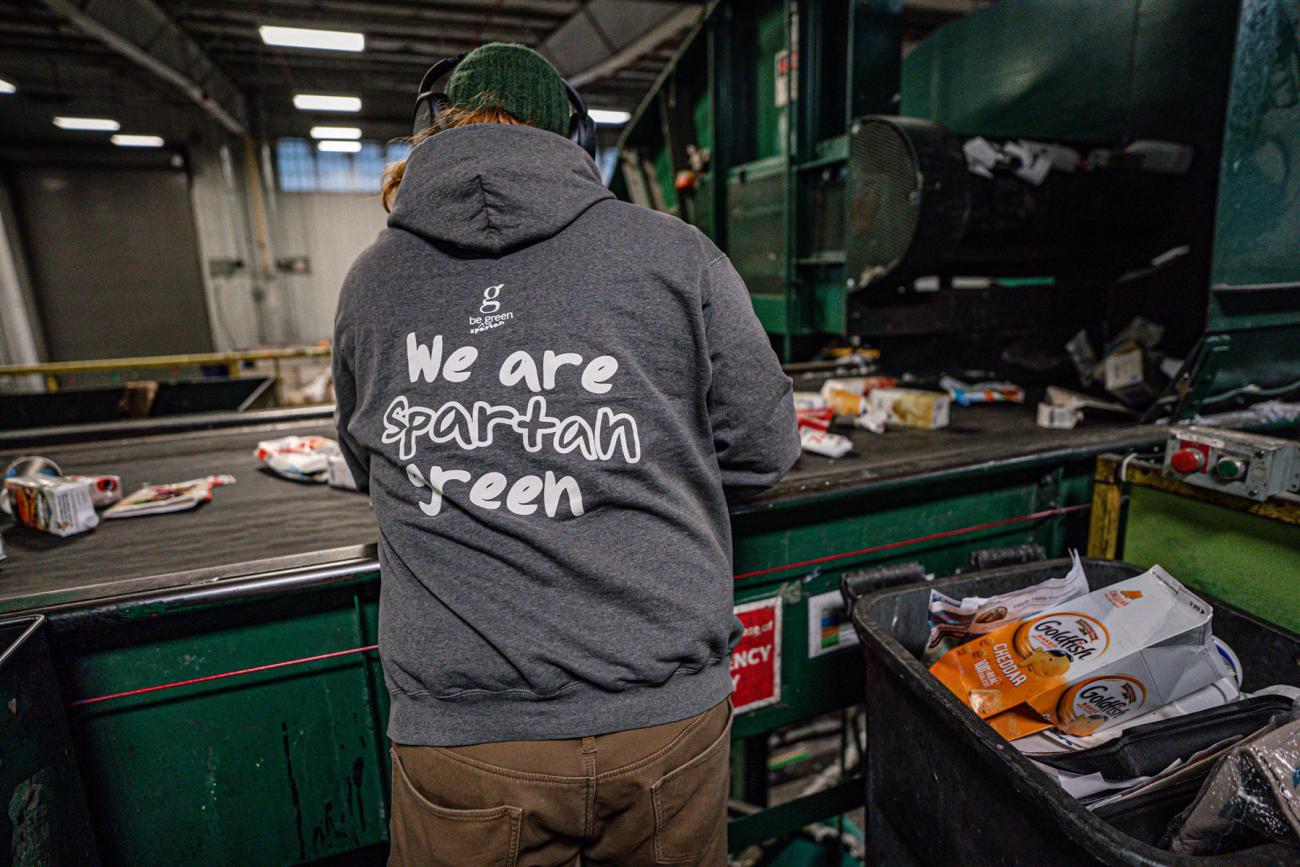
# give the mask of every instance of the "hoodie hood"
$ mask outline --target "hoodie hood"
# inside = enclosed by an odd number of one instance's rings
[[[439,132],[412,150],[387,224],[433,241],[476,253],[493,255],[555,236],[595,203],[614,196],[602,183],[595,163],[577,144],[555,133],[527,126],[479,124]]]

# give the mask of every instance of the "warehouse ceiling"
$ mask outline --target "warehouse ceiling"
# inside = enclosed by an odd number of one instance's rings
[[[245,128],[269,137],[306,134],[311,125],[334,122],[361,125],[366,138],[390,138],[408,132],[411,98],[423,72],[432,62],[488,41],[520,42],[537,48],[579,86],[591,107],[630,111],[642,100],[700,13],[703,0],[457,0],[414,3],[401,0],[0,0],[0,78],[13,83],[18,92],[0,96],[0,139],[5,142],[60,143],[103,140],[54,128],[53,115],[113,117],[126,132],[158,135],[172,143],[191,139],[214,118],[230,130]],[[366,50],[356,53],[267,46],[259,38],[258,26],[266,24],[364,32]],[[987,0],[916,0],[907,4],[907,37],[912,41],[945,21],[986,4]],[[312,114],[291,107],[295,92],[360,96],[362,111],[348,116]]]

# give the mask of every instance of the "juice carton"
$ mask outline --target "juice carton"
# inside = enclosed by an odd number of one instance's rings
[[[75,480],[57,476],[33,475],[5,479],[4,484],[14,515],[22,524],[57,536],[64,537],[92,530],[99,524],[99,517],[95,512],[92,501],[91,484],[84,480]]]

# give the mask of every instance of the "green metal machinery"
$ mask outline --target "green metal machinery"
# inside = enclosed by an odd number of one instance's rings
[[[1152,417],[1294,392],[1300,377],[1300,62],[1295,0],[1005,0],[940,28],[901,59],[902,4],[883,0],[756,0],[715,3],[624,133],[614,187],[622,196],[676,213],[701,227],[727,251],[751,289],[755,310],[787,359],[803,358],[833,337],[859,338],[879,346],[891,368],[924,372],[938,363],[997,371],[1020,382],[1071,384],[1063,344],[1081,328],[1102,346],[1137,314],[1166,326],[1164,349],[1184,363]],[[1044,181],[974,175],[962,147],[974,139],[1002,145],[1023,140],[1071,148],[1083,161],[1068,171],[1055,168]]]

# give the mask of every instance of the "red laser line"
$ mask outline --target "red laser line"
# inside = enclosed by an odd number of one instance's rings
[[[378,645],[365,646],[247,668],[162,684],[70,702],[70,707],[80,706],[185,686],[307,663],[376,650]]]
[[[1091,504],[1080,504],[1072,506],[1055,508],[1030,514],[967,527],[943,531],[913,538],[850,551],[735,575],[733,580],[739,580],[838,560],[897,548],[974,532],[981,530],[1056,516],[1090,508]]]
[[[734,575],[734,581],[848,558],[975,532],[986,529],[1042,519],[1088,509],[1090,503],[1046,510],[1030,514],[926,535],[865,548]],[[354,648],[225,672],[79,700],[70,703],[69,707],[84,706],[101,702],[266,671],[377,650],[378,644]]]

